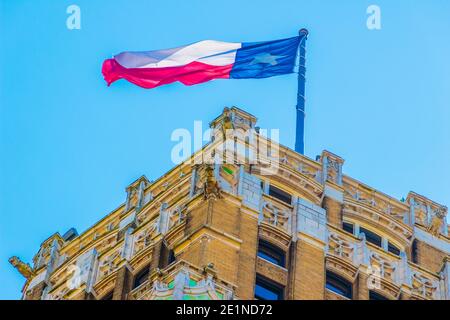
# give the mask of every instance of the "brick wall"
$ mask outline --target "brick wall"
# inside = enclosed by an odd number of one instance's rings
[[[125,299],[127,294],[131,289],[131,287],[133,279],[132,273],[130,271],[127,266],[123,266],[118,270],[117,274],[117,278],[114,289],[113,294],[113,300],[123,300]]]
[[[294,291],[293,298],[296,300],[324,300],[325,276],[325,267],[324,250],[313,245],[304,240],[299,239],[296,245],[297,247],[295,260],[296,260],[294,273]]]
[[[437,249],[422,241],[415,239],[413,247],[413,256],[414,262],[425,268],[437,273],[440,271],[443,265],[443,260],[447,255],[443,252]]]
[[[343,227],[342,226],[342,205],[337,201],[336,200],[329,197],[325,197],[323,201],[323,208],[326,210],[328,223],[329,223],[339,228]]]

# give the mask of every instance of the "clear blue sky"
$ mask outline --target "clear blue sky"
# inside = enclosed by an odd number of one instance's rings
[[[306,154],[313,158],[325,148],[345,158],[344,172],[399,199],[412,190],[450,206],[450,40],[450,4],[449,0],[417,1],[360,0],[222,1],[36,0],[0,0],[0,298],[18,299],[24,280],[7,262],[8,256],[17,255],[29,263],[43,240],[58,230],[61,234],[71,227],[83,231],[124,201],[126,186],[142,174],[153,180],[171,168],[170,152],[175,143],[170,141],[171,132],[177,128],[193,129],[193,120],[203,120],[205,125],[222,111],[222,107],[236,105],[256,115],[263,128],[280,128],[281,143],[294,147],[296,76],[291,75],[259,80],[219,80],[191,87],[174,84],[147,91],[120,80],[107,89],[100,72],[102,61],[118,52],[168,48],[206,39],[241,42],[269,40],[296,35],[299,28],[306,27],[311,31],[307,46],[307,93]],[[380,5],[382,15],[382,30],[370,32],[366,27],[366,8],[371,4]],[[76,3],[81,9],[81,30],[67,30],[66,25],[66,7]]]

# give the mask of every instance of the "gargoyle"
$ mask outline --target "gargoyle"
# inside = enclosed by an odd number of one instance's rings
[[[14,256],[8,259],[8,261],[27,279],[28,279],[34,276],[34,272],[30,265],[21,261],[17,256]]]
[[[443,210],[437,210],[435,215],[434,215],[428,228],[428,232],[429,232],[434,236],[438,237],[440,233],[442,226],[444,222],[445,215],[445,211]]]
[[[213,167],[208,165],[209,166],[206,166],[204,170],[203,181],[203,197],[205,200],[213,198],[213,199],[222,198],[221,190],[218,182],[215,177]]]

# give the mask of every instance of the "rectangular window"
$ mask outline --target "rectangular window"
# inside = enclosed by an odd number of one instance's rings
[[[258,246],[258,251],[257,255],[262,258],[275,264],[282,267],[285,267],[285,251],[265,241],[261,240],[260,239]]]
[[[284,288],[281,286],[263,278],[257,275],[256,279],[255,288],[255,293],[254,295],[256,300],[283,300],[284,292]]]
[[[343,230],[349,233],[354,234],[354,224],[346,222],[343,222]]]
[[[380,247],[382,247],[382,238],[378,235],[373,232],[361,227],[360,228],[360,233],[364,233],[366,237],[367,242],[369,242]]]
[[[400,254],[400,249],[395,246],[395,245],[390,242],[388,242],[388,250],[389,252],[399,256]]]
[[[274,186],[270,185],[269,188],[269,195],[278,199],[290,205],[292,201],[292,196],[286,192]]]

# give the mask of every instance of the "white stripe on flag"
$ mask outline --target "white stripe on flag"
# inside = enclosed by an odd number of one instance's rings
[[[215,66],[224,66],[234,63],[237,49],[241,48],[241,43],[234,43],[209,40],[204,40],[190,45],[168,50],[162,50],[137,53],[121,53],[115,57],[116,61],[126,68],[156,68],[182,66],[195,61]],[[169,56],[166,52],[170,52]],[[150,60],[148,57],[152,57]]]

